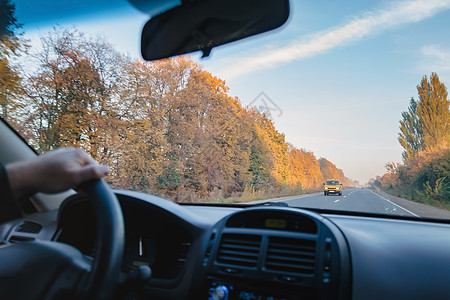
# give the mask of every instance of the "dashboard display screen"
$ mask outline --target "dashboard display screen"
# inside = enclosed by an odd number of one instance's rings
[[[313,219],[307,216],[297,213],[282,211],[284,212],[277,211],[265,210],[263,211],[247,211],[235,214],[228,219],[226,223],[226,227],[243,228],[267,229],[287,231],[308,233],[317,234],[317,225]]]
[[[285,229],[287,224],[286,220],[282,219],[273,219],[267,218],[269,219],[265,219],[265,227],[270,228],[281,229]]]

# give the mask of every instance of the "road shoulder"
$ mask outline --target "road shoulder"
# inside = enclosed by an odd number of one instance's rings
[[[389,194],[385,192],[378,190],[371,190],[375,193],[381,197],[385,198],[394,203],[422,217],[428,218],[449,219],[450,217],[450,211],[449,211],[432,206],[425,204],[405,199],[395,196]]]

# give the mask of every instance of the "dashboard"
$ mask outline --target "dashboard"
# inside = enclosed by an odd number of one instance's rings
[[[215,205],[180,205],[152,196],[135,192],[115,191],[122,208],[125,224],[125,248],[117,299],[253,299],[257,300],[308,299],[449,299],[448,278],[450,267],[448,255],[450,247],[450,225],[443,222],[344,214],[320,213],[297,208],[274,206],[230,207]],[[0,226],[0,232],[3,243],[18,243],[36,240],[52,240],[72,245],[86,256],[91,256],[95,248],[96,232],[93,212],[89,202],[83,196],[73,196],[68,198],[57,212],[36,213]],[[130,284],[129,274],[142,268],[151,270],[151,279]]]

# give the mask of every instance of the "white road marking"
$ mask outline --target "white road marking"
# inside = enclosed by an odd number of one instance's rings
[[[396,204],[389,200],[374,192],[370,190],[367,190],[374,194],[386,201],[403,210],[407,212],[412,215],[420,218],[421,217],[416,214],[410,211],[405,208],[401,207],[401,206]],[[395,211],[395,208],[394,209]]]
[[[335,200],[334,202],[336,203],[340,201],[341,200]]]
[[[348,196],[343,196],[344,198]]]

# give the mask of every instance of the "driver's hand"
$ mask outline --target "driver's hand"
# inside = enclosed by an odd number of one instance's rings
[[[101,178],[109,174],[109,167],[99,164],[82,150],[75,148],[65,148],[49,152],[31,159],[16,162],[6,165],[6,169],[14,196],[18,198],[27,195],[31,195],[37,192],[50,193],[55,193],[64,191],[70,188],[74,188],[81,183],[87,180]]]

